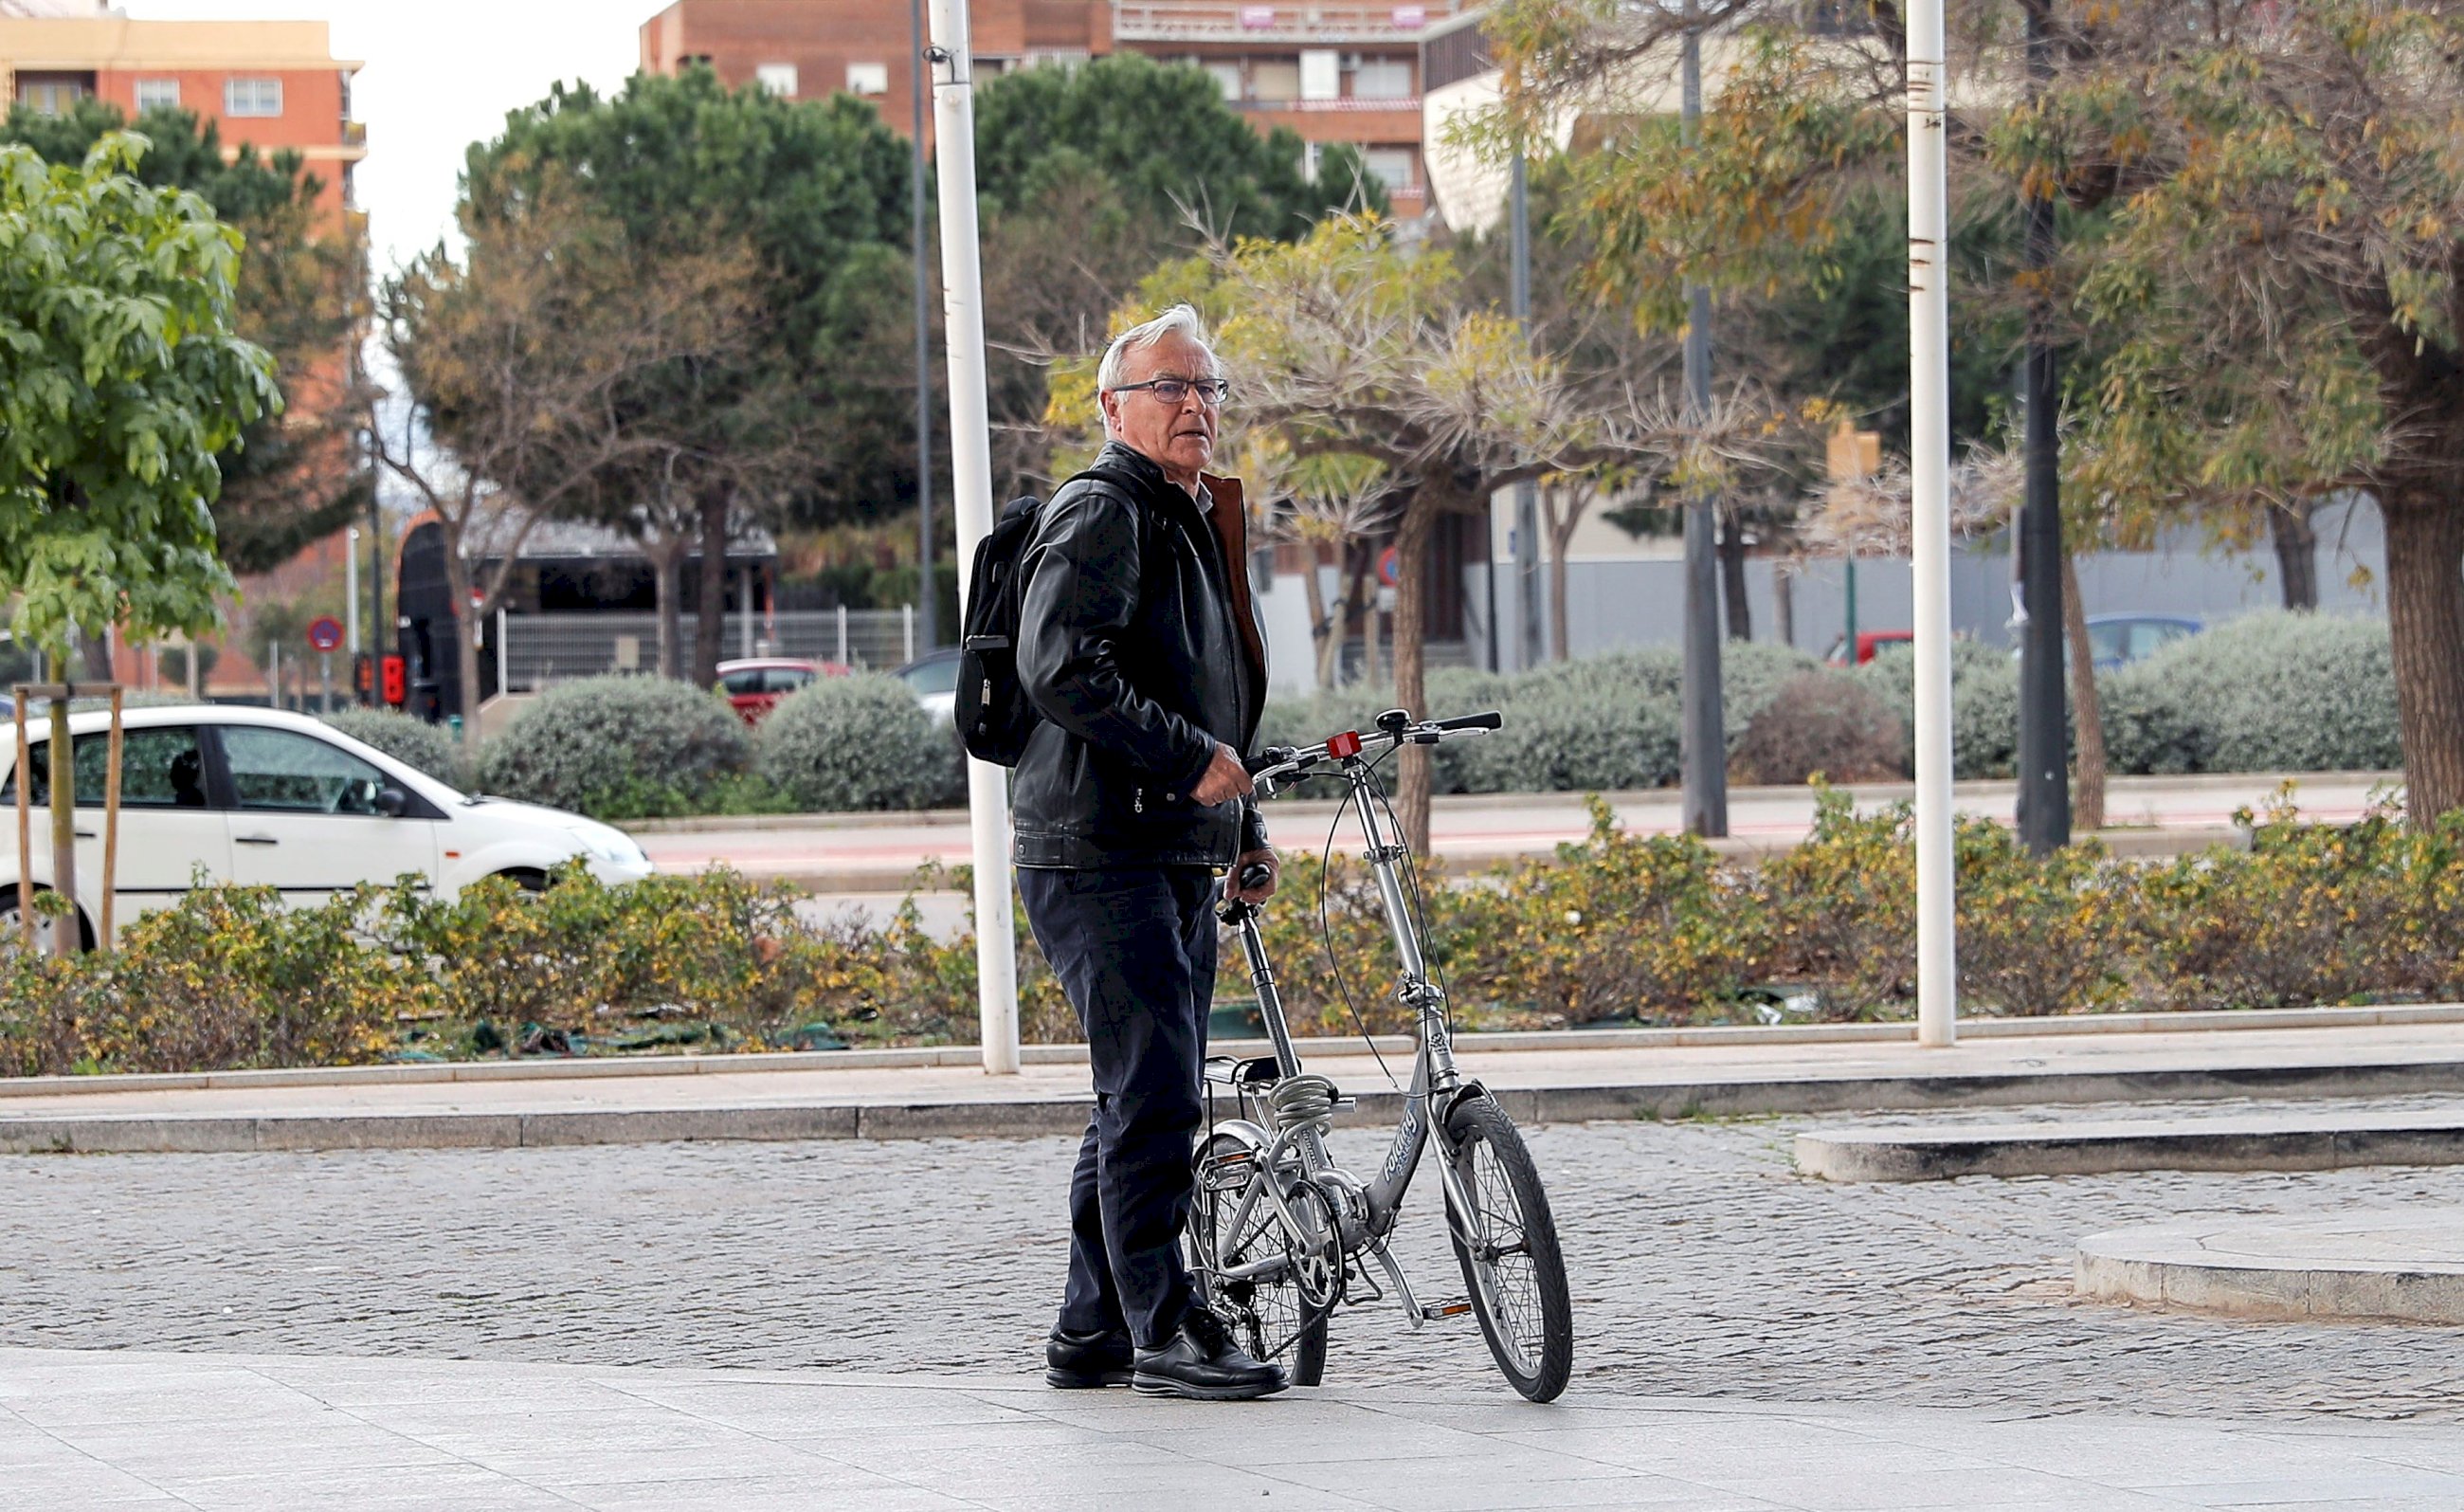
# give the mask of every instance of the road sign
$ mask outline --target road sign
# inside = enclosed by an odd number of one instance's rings
[[[328,614],[313,620],[307,628],[307,640],[312,648],[322,653],[330,653],[339,649],[343,643],[344,628],[339,620]]]
[[[1383,550],[1376,559],[1376,571],[1378,579],[1384,586],[1391,588],[1399,587],[1399,548],[1390,545]]]

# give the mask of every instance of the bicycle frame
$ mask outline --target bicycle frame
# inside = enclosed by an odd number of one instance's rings
[[[1254,1163],[1232,1223],[1216,1240],[1220,1248],[1243,1232],[1261,1202],[1270,1205],[1287,1233],[1306,1237],[1313,1229],[1294,1212],[1274,1174],[1296,1168],[1300,1179],[1325,1192],[1337,1216],[1343,1256],[1367,1254],[1377,1259],[1415,1329],[1427,1320],[1385,1244],[1433,1133],[1444,1146],[1446,1115],[1460,1098],[1483,1090],[1463,1078],[1455,1061],[1442,989],[1428,978],[1425,950],[1400,871],[1410,854],[1380,814],[1372,764],[1360,737],[1352,736],[1349,749],[1320,747],[1268,767],[1267,772],[1305,771],[1323,760],[1335,760],[1348,786],[1344,803],[1357,816],[1400,969],[1395,995],[1414,1011],[1415,1043],[1412,1076],[1390,1147],[1375,1176],[1364,1184],[1335,1165],[1323,1146],[1324,1118],[1232,1120],[1213,1125],[1248,1146]],[[1225,907],[1224,918],[1237,926],[1273,1054],[1275,1076],[1267,1085],[1287,1084],[1304,1075],[1253,905],[1236,902]],[[1438,1162],[1449,1226],[1461,1238],[1463,1218],[1471,1209],[1449,1147]],[[1219,1247],[1215,1274],[1233,1280],[1268,1275],[1286,1263],[1282,1256],[1230,1266]],[[1252,1090],[1264,1078],[1247,1074],[1253,1062],[1235,1068],[1233,1083],[1245,1116],[1270,1094]],[[1413,738],[1434,744],[1440,726],[1409,726],[1387,716],[1385,750]],[[1262,792],[1272,793],[1271,776],[1261,776]]]

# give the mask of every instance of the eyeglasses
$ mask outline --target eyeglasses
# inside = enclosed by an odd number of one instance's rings
[[[1111,392],[1122,393],[1142,390],[1152,391],[1157,400],[1168,407],[1177,408],[1194,390],[1203,404],[1212,407],[1221,406],[1228,393],[1229,384],[1223,379],[1190,380],[1177,378],[1161,378],[1141,383],[1116,386]]]

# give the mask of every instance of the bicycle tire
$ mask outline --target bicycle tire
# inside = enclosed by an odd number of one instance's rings
[[[1200,1301],[1224,1321],[1238,1341],[1257,1358],[1267,1359],[1267,1346],[1297,1323],[1299,1333],[1286,1347],[1287,1373],[1293,1385],[1312,1387],[1322,1384],[1328,1346],[1328,1311],[1309,1308],[1300,1296],[1300,1286],[1289,1280],[1265,1285],[1244,1281],[1243,1295],[1218,1295],[1212,1279],[1215,1234],[1236,1214],[1241,1190],[1208,1181],[1208,1166],[1220,1157],[1234,1156],[1246,1163],[1249,1148],[1239,1141],[1219,1133],[1202,1145],[1197,1163],[1197,1182],[1188,1228],[1190,1271]],[[1254,1223],[1234,1255],[1237,1259],[1265,1235]]]
[[[1462,1217],[1480,1235],[1488,1254],[1478,1256],[1463,1242],[1462,1226],[1450,1220],[1449,1232],[1470,1301],[1495,1363],[1518,1394],[1534,1402],[1551,1401],[1564,1390],[1572,1372],[1573,1330],[1570,1293],[1553,1218],[1535,1166],[1513,1122],[1485,1094],[1459,1101],[1447,1116],[1447,1130],[1454,1167],[1476,1211]]]

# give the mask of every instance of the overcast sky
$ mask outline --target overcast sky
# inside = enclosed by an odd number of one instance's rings
[[[471,142],[497,134],[506,111],[538,100],[558,80],[584,79],[604,90],[618,86],[638,65],[638,26],[660,8],[661,0],[118,0],[135,19],[319,19],[331,22],[334,56],[365,62],[353,83],[354,115],[367,124],[369,155],[354,176],[359,202],[369,213],[375,266],[382,274],[449,231],[464,151]]]

